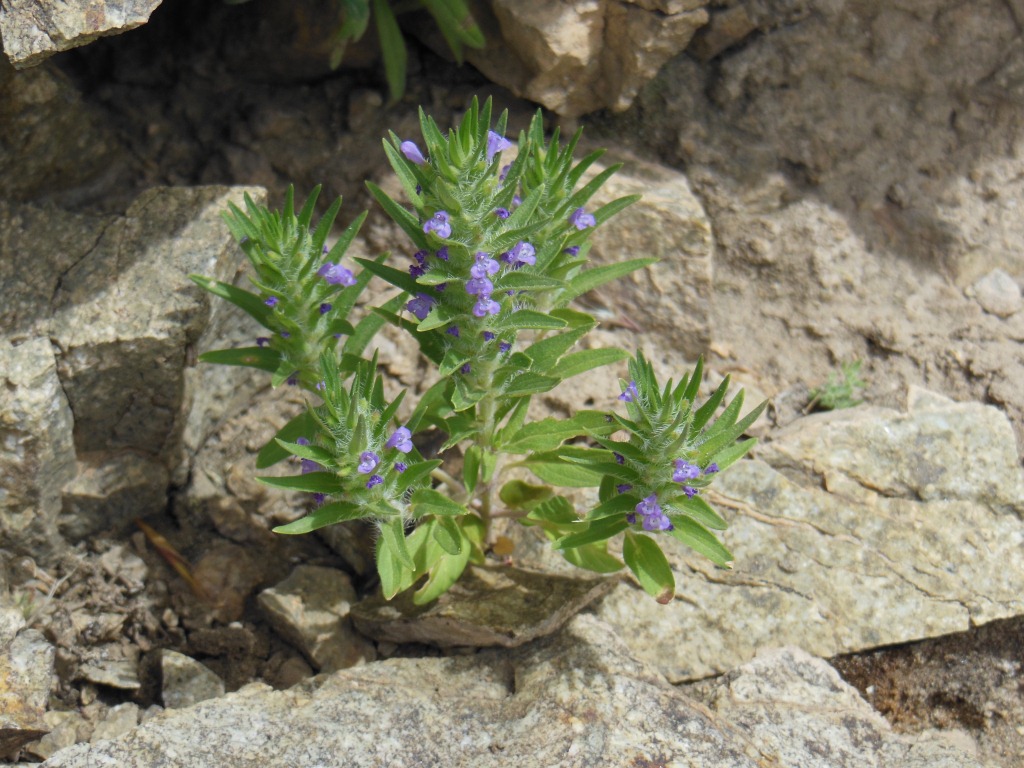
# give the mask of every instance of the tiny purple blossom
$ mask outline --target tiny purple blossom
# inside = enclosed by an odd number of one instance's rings
[[[508,253],[508,262],[519,267],[524,264],[529,265],[536,265],[535,249],[534,246],[527,242],[523,241],[519,241]]]
[[[488,131],[487,142],[487,152],[486,150],[487,162],[490,163],[493,159],[495,154],[499,153],[511,147],[512,143],[504,137],[493,131]]]
[[[266,306],[271,307],[275,307],[279,302],[279,298],[275,296],[271,296],[264,301]]]
[[[709,464],[704,471],[704,475],[708,475],[716,473],[720,471],[718,464],[713,462],[714,463]]]
[[[306,446],[310,446],[310,440],[305,437],[298,437],[295,442],[297,445]]]
[[[325,314],[331,310],[333,306],[329,303],[325,302],[320,304],[319,309],[321,315]]]
[[[508,209],[503,207],[498,207],[500,208],[495,209],[494,214],[500,219],[504,220],[510,217],[511,213]]]
[[[403,426],[397,428],[385,443],[385,448],[394,448],[403,453],[407,453],[412,450],[413,446],[411,439],[411,431],[407,428]]]
[[[448,247],[444,246],[437,251],[436,256],[440,259],[444,261],[449,261],[449,254]]]
[[[318,471],[323,469],[322,465],[312,460],[303,458],[300,463],[301,465],[301,473],[306,474]]]
[[[317,492],[313,494],[314,500],[318,506],[322,505],[326,498],[326,494]]]
[[[406,308],[409,311],[420,321],[424,320],[430,312],[434,301],[432,297],[424,293],[418,293],[416,297],[407,303]]]
[[[290,333],[286,331],[281,331],[279,335],[282,337],[280,338],[286,339],[290,338]]]
[[[480,296],[473,309],[474,317],[482,318],[488,315],[493,315],[498,313],[501,308],[500,304],[488,297]]]
[[[446,329],[445,333],[452,336],[456,338],[460,338],[460,330],[458,325],[453,325]]]
[[[427,161],[415,142],[409,140],[401,142],[399,149],[406,158],[417,165],[424,165]]]
[[[473,278],[485,278],[489,275],[493,275],[499,271],[500,265],[488,254],[482,251],[476,253],[475,262],[470,271]]]
[[[423,226],[423,232],[428,233],[432,232],[442,239],[446,239],[450,237],[452,233],[449,214],[443,210],[439,210]]]
[[[482,336],[485,341],[490,341],[495,338],[495,334],[490,331],[483,331]]]
[[[366,483],[366,488],[371,489],[374,487],[383,483],[383,478],[379,475],[375,474],[370,477]]]
[[[330,251],[330,250],[329,246],[325,243],[322,247],[322,255],[327,255]]]
[[[318,276],[324,278],[328,284],[337,285],[351,286],[356,284],[356,280],[352,272],[348,269],[332,262],[325,262],[317,272]]]
[[[682,459],[676,459],[674,463],[675,467],[672,477],[674,482],[682,483],[686,481],[695,479],[699,477],[701,473],[700,469],[697,465],[689,463]]]
[[[425,264],[426,259],[429,254],[428,250],[420,250],[413,254],[413,257],[416,262],[421,265]]]
[[[518,207],[522,202],[522,201],[521,197],[517,194],[513,196],[512,202],[513,206]]]
[[[471,295],[476,295],[480,297],[489,297],[493,292],[493,283],[485,277],[475,277],[466,282],[466,292]]]
[[[417,264],[413,264],[409,266],[409,273],[413,278],[417,278],[425,274],[427,270],[424,267]]]
[[[268,337],[257,337],[256,342],[257,346],[261,348],[269,344],[270,340]]]
[[[360,462],[358,466],[357,471],[362,474],[369,474],[379,464],[380,458],[377,454],[371,451],[366,451],[360,454],[359,460]]]
[[[501,353],[506,353],[510,351],[512,347],[512,344],[508,342],[499,342],[499,349]]]
[[[317,383],[315,387],[317,391],[324,391],[326,387],[325,381],[322,380]]]
[[[625,391],[618,396],[618,399],[626,403],[634,402],[639,396],[635,381],[630,381],[630,382]]]
[[[586,213],[582,207],[575,210],[569,217],[568,221],[579,230],[583,230],[590,227],[594,227],[596,223],[595,217],[591,214]]]
[[[505,178],[506,178],[511,167],[511,164],[507,164],[501,168],[499,176],[499,183],[504,182]]]
[[[396,462],[393,466],[396,472],[403,473],[409,466],[404,462]]]
[[[285,383],[291,386],[294,386],[298,384],[298,374],[294,373],[288,377]]]
[[[469,374],[471,371],[471,364],[467,362],[461,368],[461,373],[465,374]]]
[[[617,492],[621,494],[631,490],[633,486],[631,484],[627,484],[618,484],[616,487]]]
[[[562,251],[571,256],[577,256],[580,250],[580,246],[569,246]]]
[[[656,494],[652,494],[635,506],[636,513],[643,517],[643,528],[647,531],[671,530],[673,526],[658,503]]]
[[[617,452],[613,452],[613,456],[617,464],[621,465],[625,465],[625,457],[621,454]]]
[[[699,493],[696,488],[689,486],[684,486],[683,489],[684,493],[686,494],[688,498],[692,498]]]

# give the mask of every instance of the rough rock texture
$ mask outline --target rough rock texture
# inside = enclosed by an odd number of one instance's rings
[[[486,36],[484,49],[466,49],[465,58],[493,81],[561,115],[575,117],[604,108],[621,111],[629,107],[641,87],[656,74],[663,64],[686,47],[695,31],[708,20],[704,0],[685,0],[656,4],[626,0],[589,0],[572,3],[525,3],[514,0],[491,0],[474,4],[472,11]]]
[[[598,606],[598,615],[618,628],[638,657],[658,665],[670,680],[679,681],[720,673],[753,657],[758,648],[793,643],[821,657],[951,633],[995,619],[1024,613],[1024,520],[1024,492],[1013,436],[1003,414],[988,405],[958,403],[916,392],[908,413],[865,407],[804,418],[759,451],[760,460],[744,461],[723,474],[709,500],[725,512],[731,524],[723,539],[735,554],[735,570],[725,572],[666,538],[666,549],[677,578],[677,599],[667,607],[637,599],[636,589],[622,584]],[[684,640],[667,646],[656,639],[686,626]]]
[[[486,568],[471,565],[451,589],[431,604],[424,606],[413,605],[411,592],[403,593],[386,602],[378,593],[353,607],[352,616],[358,630],[378,640],[427,643],[443,647],[474,646],[496,646],[514,647],[554,632],[576,613],[610,590],[615,581],[604,578],[575,578],[508,568]]]
[[[199,702],[223,696],[225,690],[223,681],[214,673],[198,661],[179,653],[163,650],[160,655],[162,682],[161,696],[164,706],[169,709],[178,709],[190,707]]]
[[[352,765],[523,766],[660,765],[738,768],[773,765],[783,768],[853,768],[866,765],[899,765],[903,768],[975,768],[980,763],[947,744],[915,745],[913,737],[899,736],[825,664],[794,650],[768,657],[740,670],[710,696],[721,713],[716,715],[631,657],[611,628],[591,616],[579,616],[558,636],[514,650],[486,651],[467,657],[399,659],[325,675],[282,693],[257,684],[181,712],[166,711],[121,738],[95,745],[80,744],[60,752],[46,763],[49,768],[146,763],[158,759],[167,766],[238,768],[245,766],[335,764],[340,758]],[[787,724],[798,720],[799,731]]]
[[[56,3],[43,0],[7,0],[0,8],[0,35],[7,58],[19,69],[34,66],[55,53],[86,44],[102,36],[124,32],[144,24],[162,0],[105,0],[99,3],[92,0],[65,0]]]
[[[373,645],[352,630],[349,613],[357,598],[349,577],[342,571],[325,567],[301,565],[297,567],[286,580],[260,593],[257,598],[267,620],[276,631],[300,650],[319,671],[334,671],[375,659],[376,653]]]
[[[15,347],[0,341],[0,541],[5,549],[45,561],[56,555],[62,544],[57,528],[57,519],[61,510],[61,487],[75,476],[75,454],[71,436],[72,415],[57,375],[53,346],[47,338],[36,338]]]
[[[0,146],[0,199],[11,201],[55,202],[61,205],[78,206],[86,199],[102,199],[118,182],[121,174],[138,169],[139,164],[126,150],[107,118],[96,105],[88,105],[66,75],[50,65],[16,73],[0,55],[0,134],[5,139]],[[52,212],[59,222],[69,215]],[[79,236],[87,242],[89,236],[84,232]],[[58,234],[47,231],[47,240]],[[5,225],[4,237],[11,236]],[[44,254],[48,261],[56,256]],[[0,20],[5,13],[0,5]],[[31,251],[43,256],[34,246]],[[68,249],[73,253],[77,243]]]
[[[37,739],[50,730],[43,717],[48,701],[54,668],[54,649],[37,630],[24,628],[25,623],[19,609],[11,604],[4,593],[0,598],[0,759],[16,751],[22,745]]]

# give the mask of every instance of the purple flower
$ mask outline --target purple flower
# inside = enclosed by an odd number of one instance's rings
[[[403,462],[396,462],[393,466],[396,472],[403,473],[407,468],[407,464]]]
[[[719,466],[715,462],[709,464],[704,471],[704,475],[708,475],[716,473],[720,471]]]
[[[507,258],[508,262],[516,266],[527,265],[536,265],[535,248],[529,243],[524,241],[520,241],[507,253]]]
[[[294,386],[298,384],[298,373],[294,373],[288,377],[285,383],[291,386]]]
[[[407,453],[412,450],[413,446],[411,439],[411,433],[409,429],[403,426],[396,429],[389,439],[385,442],[385,448],[395,448],[403,453]]]
[[[444,292],[447,287],[447,282],[443,283],[440,283],[434,286],[435,291],[439,293]]]
[[[473,309],[473,314],[478,318],[482,318],[488,315],[493,315],[498,313],[501,308],[500,304],[488,297],[480,296]]]
[[[522,201],[521,197],[517,194],[513,196],[512,203],[514,207],[518,207],[522,202]]]
[[[425,274],[427,270],[424,267],[417,264],[413,264],[409,266],[409,272],[412,277],[417,278]]]
[[[308,438],[304,437],[298,437],[295,442],[298,445],[305,446],[309,446],[310,442]]]
[[[562,251],[571,256],[577,256],[580,250],[580,246],[569,246]]]
[[[617,452],[613,452],[613,456],[617,464],[621,465],[625,465],[625,457],[621,454]]]
[[[428,250],[420,250],[413,254],[413,257],[416,262],[421,265],[425,264],[426,259],[429,254]]]
[[[696,488],[689,486],[684,486],[683,489],[684,493],[686,494],[688,498],[692,498],[699,493]]]
[[[502,167],[499,176],[499,182],[504,182],[511,167],[511,164],[507,164]]]
[[[266,306],[271,307],[275,307],[279,302],[279,298],[275,296],[271,296],[264,301]]]
[[[488,131],[487,140],[487,152],[486,150],[487,162],[490,163],[493,159],[494,155],[506,149],[510,148],[512,144],[509,140],[493,131]]]
[[[461,373],[465,374],[469,374],[471,371],[471,364],[467,362],[461,368]]]
[[[374,487],[383,483],[383,478],[379,475],[375,474],[370,477],[366,483],[366,488],[370,489]]]
[[[430,312],[434,301],[432,297],[424,293],[418,293],[416,297],[407,303],[406,308],[409,311],[420,321],[424,320]]]
[[[318,276],[324,278],[330,285],[338,285],[351,286],[356,284],[356,280],[352,272],[338,264],[331,262],[325,262],[317,272]]]
[[[322,246],[322,255],[327,255],[330,251],[330,249],[326,243]]]
[[[301,471],[303,475],[323,469],[322,465],[312,460],[303,458],[300,463],[301,465]]]
[[[326,494],[317,492],[312,495],[317,505],[319,506],[323,504],[326,498]]]
[[[449,254],[448,247],[444,246],[437,251],[436,256],[440,259],[444,261],[449,261]]]
[[[583,230],[590,227],[594,227],[596,223],[595,217],[591,214],[586,213],[582,207],[575,210],[569,217],[568,221],[579,230]]]
[[[446,329],[445,333],[452,336],[456,338],[460,338],[460,330],[458,325],[453,325]]]
[[[682,459],[676,459],[674,463],[675,469],[672,478],[674,482],[681,483],[698,478],[701,473],[700,469],[697,465],[689,463]]]
[[[643,528],[647,531],[671,530],[673,526],[662,510],[658,503],[656,494],[652,494],[635,506],[636,513],[640,515],[643,519]]]
[[[506,353],[510,351],[512,347],[512,344],[508,342],[499,342],[499,349],[501,353]]]
[[[470,272],[473,278],[481,279],[498,272],[500,268],[498,262],[491,258],[489,254],[481,251],[476,253],[475,259],[475,263],[471,268]]]
[[[332,309],[332,304],[324,302],[326,303],[321,303],[319,307],[319,311],[321,315],[325,314]]]
[[[630,381],[630,382],[625,391],[617,397],[618,399],[626,403],[634,402],[639,396],[635,381]]]
[[[402,141],[399,148],[403,155],[409,160],[418,165],[423,165],[427,162],[425,158],[415,142],[411,141]]]
[[[326,387],[325,381],[321,380],[316,384],[315,389],[318,391],[324,391]]]
[[[475,277],[466,282],[466,292],[472,295],[476,295],[480,297],[489,297],[493,292],[493,283],[485,277]]]
[[[621,494],[626,492],[632,489],[632,484],[618,484],[616,487],[617,492]]]
[[[358,466],[357,471],[362,474],[369,474],[379,464],[380,458],[377,454],[371,451],[366,451],[360,454],[359,460],[360,462]]]
[[[507,208],[499,207],[494,212],[496,216],[500,219],[504,220],[510,218],[511,212]]]
[[[629,524],[635,524],[636,520],[636,516],[635,512],[631,512],[626,514],[626,519]]]
[[[483,331],[482,336],[485,341],[490,341],[495,338],[495,334],[490,331]]]
[[[261,348],[269,344],[270,340],[268,337],[257,337],[256,342],[257,346]]]
[[[426,233],[434,232],[440,239],[446,239],[450,237],[451,233],[450,217],[446,211],[440,210],[435,213],[423,226],[423,232]]]
[[[282,337],[280,338],[286,339],[290,338],[290,333],[286,331],[281,331],[279,335]]]

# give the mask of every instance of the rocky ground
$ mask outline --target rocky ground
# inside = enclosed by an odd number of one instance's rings
[[[289,183],[345,196],[348,215],[370,205],[362,180],[389,184],[378,140],[389,129],[411,136],[420,104],[443,125],[475,94],[493,95],[523,127],[537,106],[413,44],[407,94],[391,107],[373,69],[330,74],[299,36],[272,62],[256,55],[224,26],[228,9],[167,2],[144,28],[63,54],[16,82],[8,71],[5,119],[29,137],[40,104],[60,104],[46,140],[63,151],[13,164],[0,214],[3,275],[19,292],[0,312],[13,329],[0,352],[11,391],[34,388],[47,403],[66,396],[67,409],[39,418],[56,437],[44,450],[65,488],[63,499],[32,491],[56,512],[27,551],[8,558],[0,637],[14,660],[53,658],[57,684],[38,678],[16,691],[43,740],[0,742],[0,755],[35,763],[70,745],[123,735],[162,712],[201,702],[211,719],[263,706],[301,731],[306,705],[380,687],[417,701],[423,689],[454,678],[489,705],[471,714],[444,697],[418,702],[417,719],[462,717],[480,732],[515,733],[547,696],[543,677],[572,680],[571,668],[588,669],[595,683],[567,693],[568,733],[588,711],[613,743],[624,712],[604,711],[592,688],[638,689],[651,705],[640,746],[683,721],[696,722],[694,754],[718,746],[723,766],[758,759],[751,743],[784,743],[775,712],[811,699],[836,718],[804,724],[819,742],[847,755],[831,724],[848,716],[876,737],[879,765],[1017,765],[1024,750],[1021,440],[1024,435],[1023,243],[1019,24],[1009,4],[934,2],[911,11],[875,4],[840,12],[827,3],[710,3],[710,24],[643,89],[629,111],[580,117],[588,142],[627,162],[615,194],[643,191],[647,199],[597,243],[598,260],[653,253],[663,259],[655,269],[585,299],[604,324],[594,343],[646,348],[663,371],[677,371],[706,350],[713,378],[728,374],[773,405],[754,429],[763,447],[720,488],[738,568],[725,576],[682,551],[669,554],[681,588],[672,606],[640,605],[633,585],[569,585],[556,601],[572,607],[598,601],[563,634],[510,652],[440,649],[431,622],[446,632],[461,618],[458,594],[408,634],[363,599],[375,590],[365,531],[342,527],[322,537],[274,537],[268,527],[300,515],[304,501],[260,487],[252,478],[253,454],[300,403],[251,380],[208,376],[185,361],[213,339],[246,338],[252,330],[190,296],[170,272],[213,268],[230,280],[240,264],[216,218],[236,186],[263,187],[275,202]],[[159,305],[161,342],[108,371],[109,392],[90,377],[114,345],[132,337],[131,316],[107,339],[97,327],[109,295],[136,296],[151,333],[149,306]],[[842,362],[861,361],[866,408],[810,417],[812,393]],[[380,347],[395,386],[422,387],[426,372],[401,336],[386,333]],[[110,748],[108,759],[127,761],[153,744],[176,744],[173,711]],[[544,399],[543,408],[559,414],[585,401],[609,408],[606,381],[594,377]],[[357,247],[369,253],[407,250],[398,234],[374,213]],[[532,538],[511,535],[516,564],[560,572]],[[509,761],[529,739],[520,734],[479,747]],[[546,620],[516,606],[523,620],[507,633],[529,640]],[[521,78],[511,85],[539,100],[556,86]],[[177,373],[148,377],[154,353]],[[779,645],[800,646],[811,655],[757,653]],[[91,759],[84,744],[51,764]],[[583,741],[559,748],[602,754],[602,745]],[[270,687],[222,699],[256,680]],[[562,125],[576,125],[575,109],[562,104]],[[145,211],[171,211],[147,229]],[[651,746],[651,765],[671,759]]]

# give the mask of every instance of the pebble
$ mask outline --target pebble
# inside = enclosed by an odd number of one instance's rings
[[[1004,318],[1011,316],[1021,309],[1024,304],[1020,287],[1012,277],[1000,269],[995,269],[975,282],[971,288],[975,299],[986,312]]]

